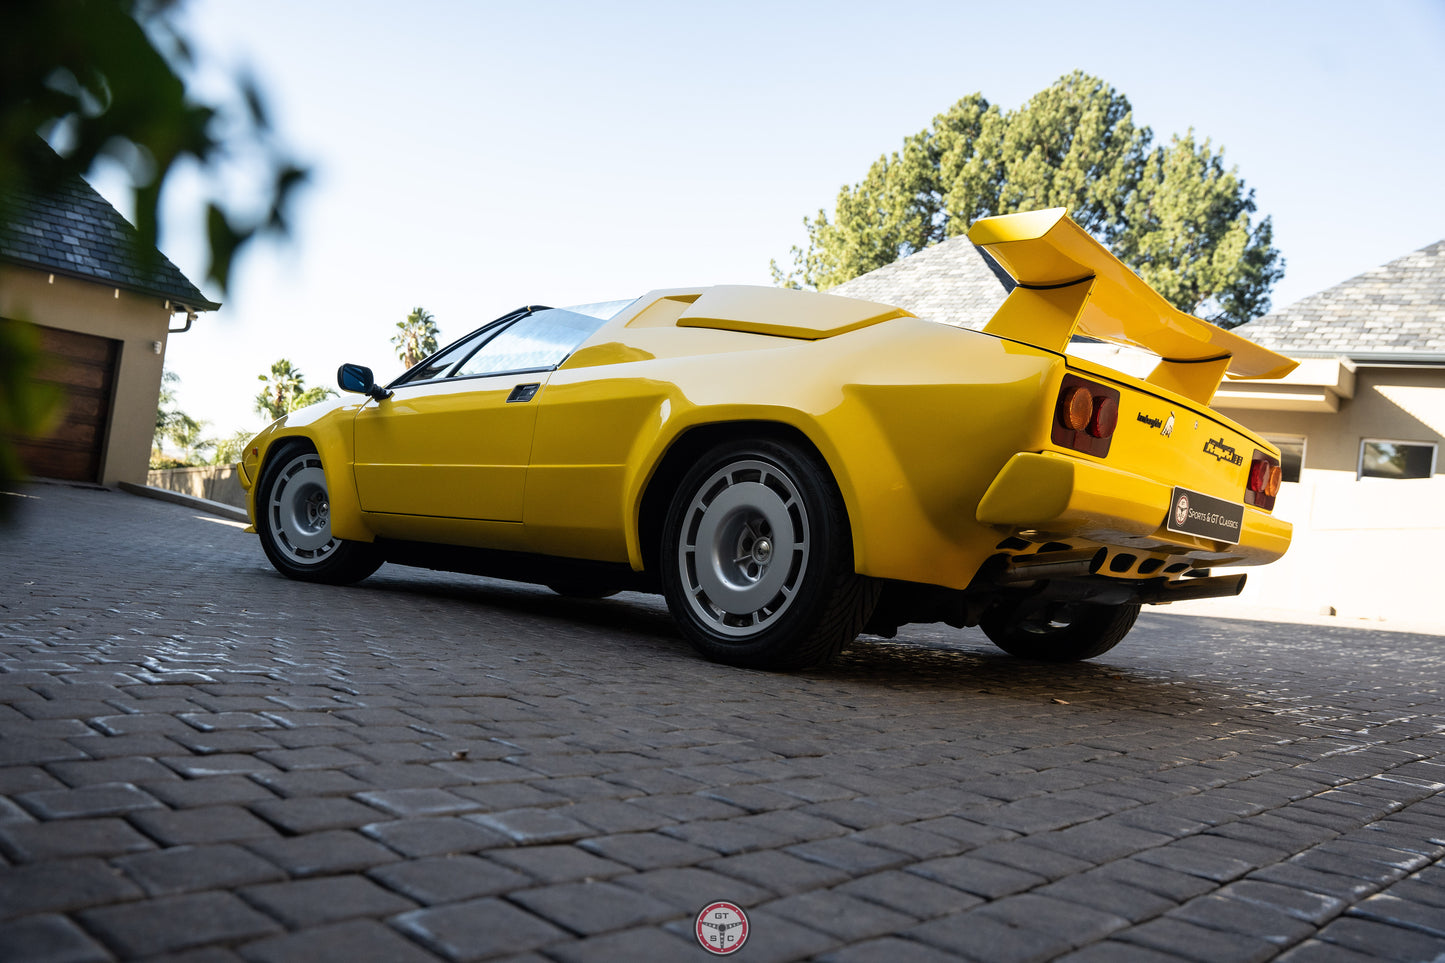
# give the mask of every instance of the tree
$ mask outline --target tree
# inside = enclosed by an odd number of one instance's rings
[[[1254,193],[1207,140],[1197,143],[1192,130],[1164,146],[1152,146],[1152,130],[1135,125],[1127,98],[1101,80],[1075,70],[1007,114],[975,92],[934,118],[931,127],[906,138],[900,150],[877,159],[860,183],[840,190],[832,219],[823,211],[803,222],[808,234],[807,250],[793,247],[794,267],[786,276],[774,261],[772,268],[776,283],[824,290],[967,230],[974,221],[985,216],[1061,206],[1178,308],[1231,328],[1269,310],[1269,290],[1283,274],[1284,262],[1273,245],[1270,217],[1253,224]]]
[[[203,425],[178,407],[176,387],[180,380],[179,375],[169,370],[164,370],[158,404],[150,468],[175,467],[192,463],[193,453],[200,448],[208,447],[200,438]],[[182,457],[176,458],[166,455],[167,444],[179,451]]]
[[[264,98],[251,80],[236,76],[228,92],[212,86],[213,103],[199,102],[191,97],[187,82],[193,63],[190,45],[175,21],[176,0],[8,0],[0,33],[0,202],[23,184],[43,189],[66,176],[86,173],[103,156],[127,169],[134,189],[134,215],[139,235],[137,257],[148,257],[157,245],[157,214],[162,188],[178,165],[189,162],[210,176],[247,158],[249,188],[241,205],[222,202],[222,185],[216,184],[204,209],[209,252],[208,278],[224,293],[236,254],[259,236],[284,236],[289,230],[288,206],[308,171],[289,159],[270,129]],[[58,403],[35,382],[39,356],[23,325],[0,324],[0,482],[24,475],[9,438],[18,435],[41,436],[54,423]],[[39,132],[55,142],[64,161],[58,170],[45,170],[29,147]]]
[[[439,330],[432,315],[422,307],[416,306],[405,320],[397,322],[398,333],[391,339],[396,348],[398,357],[402,362],[405,368],[409,369],[438,350],[438,338]]]
[[[336,395],[335,391],[323,385],[306,389],[304,375],[287,359],[282,358],[273,363],[268,374],[259,375],[257,379],[267,383],[255,400],[256,411],[274,420],[298,409]]]

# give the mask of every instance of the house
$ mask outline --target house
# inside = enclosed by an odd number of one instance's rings
[[[1296,524],[1293,547],[1281,562],[1251,571],[1247,598],[1270,607],[1355,617],[1445,621],[1435,600],[1440,577],[1431,564],[1414,561],[1412,548],[1445,538],[1439,505],[1445,502],[1445,465],[1439,454],[1445,443],[1445,241],[1441,241],[1235,329],[1240,334],[1301,361],[1294,373],[1276,381],[1225,381],[1212,405],[1280,446],[1286,479],[1275,512]],[[984,327],[1013,285],[967,238],[955,237],[835,287],[830,293],[895,304],[924,317],[974,328]],[[1078,350],[1138,375],[1152,367],[1107,346],[1095,345],[1111,358],[1082,347]]]
[[[219,308],[158,251],[141,247],[137,230],[79,176],[68,176],[51,186],[22,188],[0,199],[0,319],[36,325],[46,360],[39,377],[63,386],[68,399],[62,422],[50,438],[20,441],[20,456],[33,476],[112,484],[122,481],[145,484],[168,335],[188,330],[198,313]],[[37,138],[32,166],[59,165],[59,158]],[[184,324],[172,328],[176,315]]]
[[[1275,382],[1237,382],[1223,385],[1213,404],[1281,447],[1287,482],[1275,509],[1296,525],[1295,542],[1283,563],[1250,576],[1257,586],[1300,607],[1349,616],[1445,622],[1437,597],[1441,580],[1435,564],[1419,557],[1422,548],[1445,536],[1439,505],[1445,500],[1445,465],[1439,456],[1445,443],[1445,241],[1439,241],[1237,328],[1239,334],[1302,361],[1294,374]]]

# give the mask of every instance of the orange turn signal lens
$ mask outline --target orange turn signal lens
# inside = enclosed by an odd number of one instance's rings
[[[1282,469],[1280,465],[1271,465],[1269,476],[1265,484],[1264,490],[1264,494],[1273,497],[1277,495],[1280,489],[1282,481]]]
[[[1094,402],[1090,391],[1078,384],[1067,389],[1061,397],[1058,416],[1061,425],[1071,431],[1080,431],[1089,426],[1094,413]]]

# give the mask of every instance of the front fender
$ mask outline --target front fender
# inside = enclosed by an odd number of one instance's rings
[[[269,425],[248,442],[241,463],[241,484],[247,492],[247,510],[254,525],[257,515],[258,482],[262,471],[279,447],[292,440],[303,440],[316,450],[321,459],[327,483],[332,534],[338,538],[355,541],[371,542],[376,537],[363,522],[354,476],[353,421],[364,403],[348,399],[335,399],[295,411]]]

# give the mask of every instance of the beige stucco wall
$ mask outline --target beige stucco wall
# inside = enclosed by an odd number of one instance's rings
[[[1337,413],[1247,409],[1234,407],[1223,393],[1216,398],[1215,406],[1248,427],[1269,436],[1304,436],[1306,440],[1304,463],[1306,470],[1342,472],[1355,479],[1361,441],[1368,438],[1395,441],[1433,442],[1445,450],[1445,366],[1419,368],[1359,366],[1356,371],[1353,397],[1340,398]],[[1437,458],[1436,475],[1445,474],[1445,457]]]
[[[1274,513],[1296,525],[1293,542],[1284,560],[1251,570],[1242,602],[1311,614],[1333,612],[1342,618],[1445,624],[1442,566],[1419,549],[1445,539],[1445,418],[1445,368],[1357,367],[1353,397],[1340,397],[1338,413],[1239,409],[1215,401],[1226,414],[1269,437],[1304,436],[1305,450],[1300,482],[1283,485]],[[1363,439],[1436,443],[1436,474],[1430,479],[1399,480],[1357,477],[1360,446]]]
[[[148,471],[147,485],[227,504],[243,509],[247,507],[245,492],[242,488],[236,464],[220,466],[200,466]]]
[[[0,316],[66,330],[107,337],[121,342],[111,413],[101,465],[101,482],[108,485],[120,481],[145,484],[154,427],[170,314],[163,298],[141,295],[105,285],[8,265],[0,265]]]

